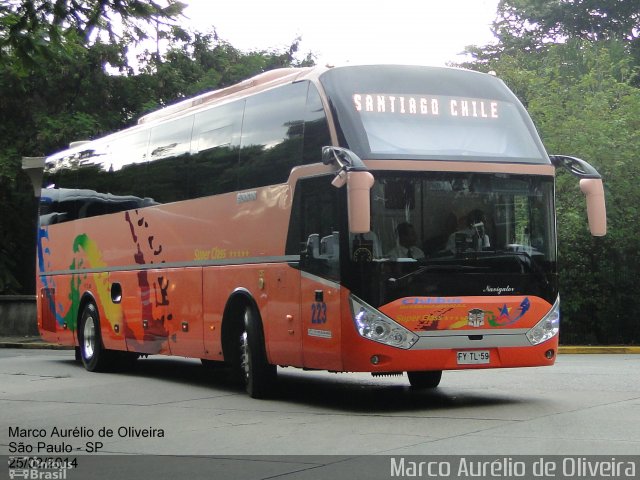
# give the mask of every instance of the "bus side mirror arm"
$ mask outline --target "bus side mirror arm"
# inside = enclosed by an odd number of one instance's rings
[[[550,158],[554,166],[564,168],[580,179],[580,188],[586,197],[588,219],[590,231],[593,236],[602,236],[606,235],[607,227],[605,198],[603,185],[601,176],[595,168],[587,162],[579,158],[562,155],[551,155]]]
[[[355,153],[341,147],[325,146],[322,150],[322,162],[327,165],[335,164],[340,168],[331,184],[338,189],[347,184],[349,231],[356,234],[369,232],[371,228],[370,221],[370,191],[374,183],[374,178],[362,161]]]

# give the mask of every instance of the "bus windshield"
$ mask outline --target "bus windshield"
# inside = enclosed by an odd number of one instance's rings
[[[427,67],[370,66],[337,68],[323,74],[321,80],[330,98],[348,147],[365,159],[427,159],[468,161],[476,158],[483,161],[498,161],[514,163],[549,163],[535,128],[520,103],[501,81],[492,76],[456,69],[435,69]]]
[[[370,298],[372,292],[358,291],[368,300],[380,305],[401,294],[406,295],[410,286],[410,295],[479,295],[513,293],[513,291],[490,291],[501,286],[524,291],[539,291],[540,297],[553,299],[556,294],[553,284],[556,271],[556,252],[553,195],[553,179],[549,177],[509,174],[427,172],[423,173],[376,172],[376,182],[372,190],[371,232],[360,235],[352,235],[350,241],[350,266],[345,271],[367,269],[369,278],[393,278],[399,288],[387,289],[380,300]]]
[[[382,257],[394,260],[404,257],[406,252],[398,250],[399,241],[398,230],[402,234],[402,224],[412,224],[415,245],[421,248],[425,257],[461,256],[471,253],[500,251],[513,252],[527,252],[539,259],[555,261],[555,234],[552,197],[553,193],[552,178],[505,174],[451,173],[427,173],[420,175],[392,174],[379,172],[373,191],[372,225],[379,239]]]

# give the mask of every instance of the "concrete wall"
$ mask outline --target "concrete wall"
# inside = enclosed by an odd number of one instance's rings
[[[38,336],[36,312],[36,296],[12,295],[0,295],[0,336]]]

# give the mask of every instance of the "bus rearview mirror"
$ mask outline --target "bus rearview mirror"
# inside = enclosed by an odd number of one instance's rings
[[[553,165],[557,167],[562,167],[573,175],[580,179],[580,188],[586,197],[588,221],[591,234],[594,236],[602,236],[606,235],[607,227],[605,199],[602,178],[598,171],[591,165],[587,162],[578,158],[565,155],[550,155],[549,157]]]
[[[590,231],[593,236],[602,236],[606,235],[607,230],[606,209],[603,184],[601,179],[588,178],[590,179],[580,179],[580,189],[585,194],[586,198],[588,220]]]
[[[370,191],[374,183],[374,177],[369,171],[349,171],[347,175],[348,216],[350,233],[356,234],[369,232],[371,228],[370,221]]]

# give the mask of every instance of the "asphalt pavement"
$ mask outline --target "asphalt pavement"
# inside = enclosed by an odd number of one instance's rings
[[[613,468],[624,468],[615,478],[635,478],[640,468],[640,435],[635,425],[640,425],[640,358],[636,355],[560,355],[554,367],[446,371],[440,388],[430,391],[416,391],[409,386],[406,376],[374,378],[366,374],[346,374],[278,368],[278,390],[273,398],[258,401],[248,397],[223,370],[204,369],[198,360],[157,356],[141,359],[133,370],[98,374],[85,371],[74,359],[73,352],[30,348],[0,348],[0,465],[8,463],[9,478],[130,479],[196,478],[245,480],[378,479],[419,476],[413,468],[434,461],[444,474],[437,478],[538,478],[600,480]],[[51,472],[32,466],[26,471],[20,462],[29,454],[31,462],[43,457],[64,458],[76,464],[72,469],[47,477]],[[461,475],[472,461],[503,468],[498,476]],[[0,341],[4,344],[50,346],[36,339],[25,337]],[[528,475],[511,475],[513,468],[522,468]],[[534,474],[536,465],[550,474]]]

